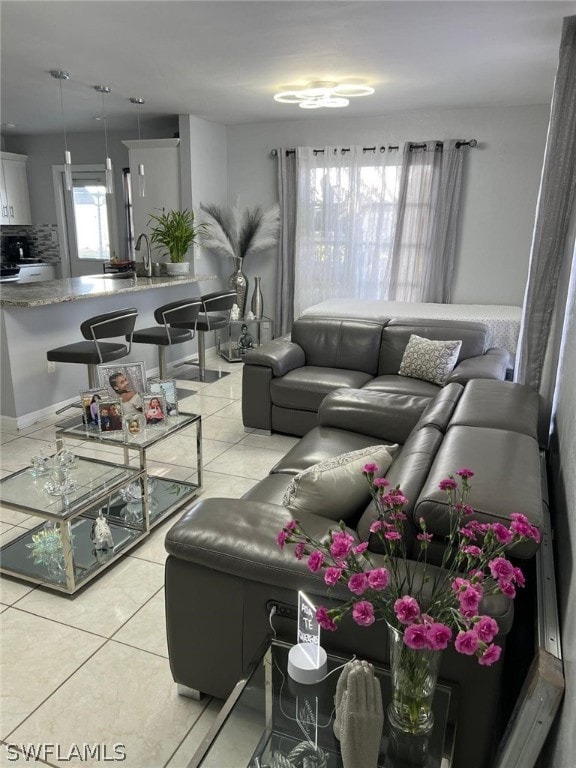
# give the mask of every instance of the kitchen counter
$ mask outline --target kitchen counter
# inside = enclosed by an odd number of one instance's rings
[[[19,429],[53,415],[55,410],[69,403],[78,402],[80,391],[87,388],[87,371],[84,365],[65,364],[47,365],[46,353],[50,349],[82,340],[80,326],[85,319],[107,312],[132,307],[138,310],[136,329],[157,325],[154,315],[155,308],[167,303],[195,297],[222,287],[222,281],[211,275],[190,275],[182,277],[122,277],[106,275],[90,276],[24,284],[12,283],[3,284],[0,289],[0,312],[3,320],[0,326],[1,355],[0,376],[1,391],[0,412],[2,417]],[[130,353],[122,362],[143,362],[148,376],[156,376],[158,369],[158,354],[155,345],[133,344]],[[190,359],[196,351],[196,339],[167,349],[168,366],[173,367],[185,359]],[[206,346],[216,343],[213,333]]]
[[[103,274],[23,284],[13,283],[3,283],[0,290],[0,307],[36,307],[91,298],[112,296],[150,290],[160,288],[169,288],[217,279],[215,275],[188,275],[180,277],[165,276],[148,278],[144,277],[126,277],[120,273],[119,275],[111,275]]]

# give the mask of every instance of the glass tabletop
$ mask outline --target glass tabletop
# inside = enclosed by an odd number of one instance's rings
[[[0,498],[2,502],[18,510],[37,515],[47,520],[64,520],[70,518],[86,507],[87,502],[97,499],[99,495],[110,492],[140,475],[141,470],[97,460],[77,457],[68,474],[72,488],[65,494],[55,493],[51,473],[35,476],[28,467],[0,480]]]
[[[98,428],[84,424],[80,415],[58,423],[55,428],[66,436],[82,439],[90,439],[115,445],[146,449],[172,433],[195,423],[200,419],[200,415],[184,413],[180,413],[173,416],[169,416],[163,424],[145,427],[139,433],[134,434],[124,430],[115,432],[101,432]]]
[[[343,768],[340,745],[333,732],[334,698],[340,668],[348,659],[328,654],[328,678],[316,685],[303,685],[295,682],[287,675],[287,662],[290,645],[274,639],[265,649],[248,676],[237,684],[209,733],[190,762],[187,768],[269,768],[273,765],[299,765],[304,751],[322,750],[326,768]],[[415,737],[391,731],[385,715],[378,764],[379,768],[412,768],[418,764],[421,768],[448,768],[451,764],[455,727],[449,717],[451,698],[454,712],[455,689],[439,683],[434,700],[434,729],[428,737]],[[391,698],[390,675],[387,669],[375,665],[375,673],[381,684],[384,712]]]

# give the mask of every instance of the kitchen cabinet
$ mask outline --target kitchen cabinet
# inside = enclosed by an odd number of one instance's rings
[[[1,216],[0,223],[7,225],[27,225],[31,224],[30,206],[26,170],[26,164],[27,156],[6,152],[0,152],[0,208]]]
[[[141,232],[150,233],[151,227],[147,226],[151,214],[158,214],[162,208],[179,210],[181,205],[180,176],[180,139],[155,139],[151,140],[141,140],[122,141],[129,150],[129,159],[134,232],[135,239]],[[141,162],[144,166],[145,186],[145,197],[139,197],[138,180],[138,166]]]

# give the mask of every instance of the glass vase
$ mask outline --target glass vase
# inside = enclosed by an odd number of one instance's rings
[[[430,733],[433,727],[433,719],[432,705],[438,674],[441,652],[425,649],[415,650],[410,648],[404,643],[403,632],[388,624],[390,651],[390,662],[392,699],[387,712],[389,721],[392,727],[402,732],[418,735],[425,735]]]
[[[236,291],[237,299],[236,303],[239,309],[240,318],[243,318],[245,314],[246,303],[248,287],[248,279],[242,270],[243,258],[234,258],[235,270],[230,276],[228,282],[229,288]]]
[[[251,303],[251,310],[257,320],[261,319],[263,315],[263,298],[261,290],[261,277],[254,277],[255,284],[254,289],[252,296]]]

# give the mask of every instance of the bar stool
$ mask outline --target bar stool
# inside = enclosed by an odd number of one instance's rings
[[[198,337],[198,381],[207,382],[215,381],[227,374],[216,371],[205,370],[205,334],[210,331],[217,330],[228,326],[230,321],[230,311],[237,300],[237,295],[235,291],[226,290],[204,294],[201,298],[203,312],[199,314],[196,323],[196,329]],[[180,323],[174,323],[174,327],[189,327]]]
[[[154,318],[159,325],[137,330],[133,332],[132,339],[134,343],[151,344],[156,345],[158,349],[159,375],[161,379],[167,379],[166,347],[178,344],[194,339],[196,332],[196,324],[199,313],[203,306],[200,298],[177,301],[162,305],[155,310]],[[173,327],[174,322],[182,323],[182,327]]]
[[[131,352],[132,336],[138,311],[135,307],[106,313],[92,317],[82,322],[80,330],[85,340],[49,350],[47,351],[47,360],[56,362],[88,365],[88,388],[94,388],[98,386],[97,377],[97,365],[107,362],[111,362],[127,356]],[[114,338],[124,336],[129,343],[102,342],[101,339]]]

